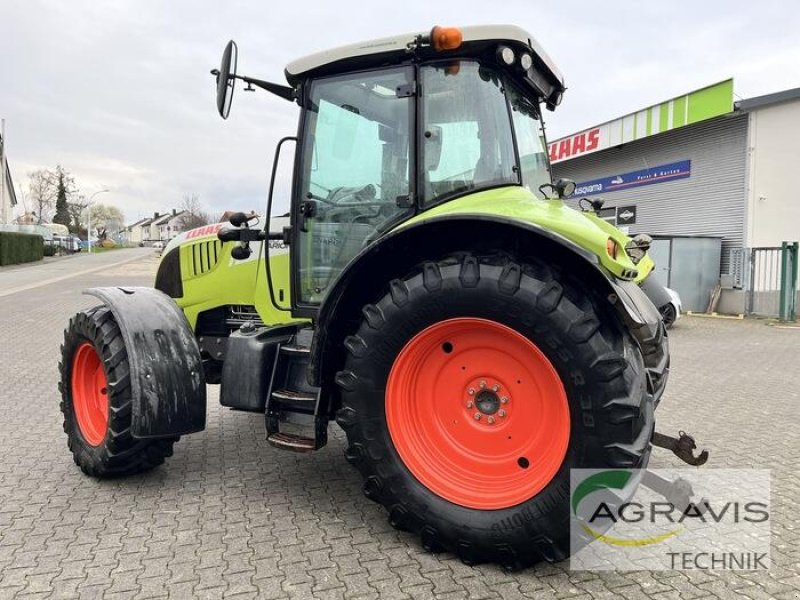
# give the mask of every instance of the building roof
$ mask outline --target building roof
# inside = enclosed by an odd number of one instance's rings
[[[567,160],[677,128],[705,120],[735,113],[743,113],[763,107],[800,99],[800,87],[733,102],[733,79],[729,79],[661,103],[637,110],[618,118],[548,142],[551,162]],[[595,135],[594,139],[587,141],[589,135]],[[693,111],[695,103],[699,109]],[[684,116],[679,118],[682,110]]]
[[[170,212],[153,219],[151,225],[161,225],[167,223],[171,220],[180,216],[184,214],[186,211],[182,210],[174,213]]]
[[[730,78],[719,82],[635,111],[614,119],[548,142],[549,155],[552,163],[568,160],[625,144],[710,119],[729,114],[734,111],[734,80]]]
[[[746,111],[788,101],[800,99],[800,87],[764,95],[742,100],[735,103],[736,110]]]
[[[134,227],[147,225],[153,219],[149,218],[144,218],[126,227],[126,230],[131,231],[132,231]]]

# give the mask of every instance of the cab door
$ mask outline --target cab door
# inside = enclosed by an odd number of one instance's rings
[[[312,316],[343,270],[358,253],[386,230],[413,213],[414,70],[411,66],[333,76],[314,80],[307,86],[303,115],[301,151],[294,191],[292,238],[291,242],[293,315]]]

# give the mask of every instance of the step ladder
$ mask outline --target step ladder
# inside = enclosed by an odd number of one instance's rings
[[[265,412],[267,439],[270,444],[278,448],[298,452],[311,452],[319,449],[327,443],[328,406],[321,406],[321,396],[319,388],[309,385],[306,378],[306,372],[310,357],[310,347],[313,336],[312,328],[305,328],[298,331],[288,342],[280,344],[276,354]]]

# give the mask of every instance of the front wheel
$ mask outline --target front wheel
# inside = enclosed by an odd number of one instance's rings
[[[75,463],[88,475],[102,477],[132,474],[150,469],[163,463],[166,457],[171,456],[173,444],[178,438],[152,440],[137,439],[131,436],[132,404],[130,370],[127,351],[118,325],[111,311],[105,305],[77,313],[71,320],[65,332],[60,365],[61,380],[59,386],[62,398],[63,425]]]
[[[392,525],[419,534],[426,549],[452,551],[469,563],[493,561],[515,569],[543,560],[561,560],[569,554],[569,473],[571,468],[644,468],[653,426],[653,395],[648,392],[646,372],[640,350],[596,292],[584,284],[537,261],[519,261],[507,256],[476,256],[466,253],[421,265],[410,276],[390,282],[386,295],[363,309],[364,318],[356,333],[345,340],[347,355],[343,370],[336,375],[343,404],[336,418],[348,436],[347,458],[362,471],[365,495],[387,507]]]

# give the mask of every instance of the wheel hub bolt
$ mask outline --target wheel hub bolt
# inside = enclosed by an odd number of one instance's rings
[[[493,389],[494,392],[498,392],[500,390],[500,386],[497,384],[495,384],[492,389]]]
[[[508,398],[504,396],[500,398],[500,402],[503,404],[506,404],[508,402]]]
[[[490,416],[489,416],[487,420],[489,424],[493,424],[495,421],[494,417]]]
[[[481,389],[485,389],[486,387],[486,382],[482,380],[481,382],[480,380],[480,385],[479,383]]]
[[[478,412],[477,411],[474,415],[474,419],[477,421],[479,421],[481,418],[481,414]]]
[[[469,388],[468,393],[470,395],[474,395],[475,393],[475,389],[473,388]]]
[[[474,405],[472,401],[468,401],[466,404],[466,407],[469,409],[473,408]]]
[[[502,409],[498,411],[498,416],[501,417],[505,417],[506,415],[506,411]]]

